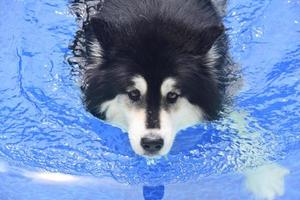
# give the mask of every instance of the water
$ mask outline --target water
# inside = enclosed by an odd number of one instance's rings
[[[147,160],[134,154],[130,147],[127,135],[120,130],[98,120],[86,112],[82,104],[77,74],[67,62],[73,55],[68,47],[73,41],[80,24],[70,12],[68,1],[30,0],[0,0],[0,81],[0,200],[23,199],[186,199],[255,199],[254,195],[245,187],[244,170],[262,165],[271,161],[285,167],[290,171],[285,180],[285,194],[277,199],[300,199],[300,167],[300,79],[300,0],[267,0],[251,1],[231,0],[225,20],[230,40],[232,58],[241,66],[243,77],[243,87],[236,97],[232,113],[224,119],[215,123],[193,127],[183,131],[179,134],[169,155],[158,160]],[[80,4],[75,8],[84,8],[84,4]]]

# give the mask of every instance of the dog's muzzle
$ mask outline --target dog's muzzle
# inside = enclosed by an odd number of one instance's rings
[[[161,138],[155,138],[147,137],[143,137],[141,140],[141,145],[147,154],[149,154],[153,155],[158,153],[162,148],[164,144],[164,140]]]

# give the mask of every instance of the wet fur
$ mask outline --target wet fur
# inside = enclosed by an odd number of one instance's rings
[[[158,93],[160,84],[165,84],[168,77],[176,78],[177,87],[181,89],[185,97],[176,106],[183,111],[180,116],[172,117],[170,121],[164,121],[158,126],[169,127],[174,125],[163,125],[175,121],[179,127],[175,128],[175,132],[185,126],[191,125],[204,116],[208,121],[218,118],[224,102],[231,93],[236,90],[228,87],[238,88],[236,81],[240,77],[232,75],[232,70],[236,71],[235,67],[231,68],[227,55],[227,40],[221,20],[221,16],[224,16],[226,8],[226,0],[177,0],[106,0],[106,3],[99,5],[102,9],[83,25],[86,51],[84,57],[88,60],[83,70],[84,81],[82,87],[86,107],[92,114],[105,121],[108,115],[116,116],[113,114],[128,111],[120,109],[127,106],[119,104],[131,104],[126,100],[119,100],[126,97],[126,89],[134,84],[133,77],[140,75],[145,78],[150,90],[157,91],[149,95],[154,99],[161,98],[165,92]],[[272,199],[284,193],[284,176],[290,172],[286,169],[273,163],[272,165],[264,165],[246,172],[246,186],[249,191],[256,196],[263,199]],[[136,120],[133,126],[134,131],[138,130],[145,131],[140,125],[146,123],[146,115],[137,112]],[[150,99],[151,105],[148,110],[162,105],[158,105]],[[135,135],[129,134],[130,140],[134,141],[140,139]],[[126,124],[125,120],[121,117],[113,121],[119,121],[119,124]],[[171,143],[176,135],[172,133],[166,143]],[[141,152],[140,146],[132,146],[136,152]],[[160,114],[162,119],[166,114],[166,107]],[[145,132],[155,133],[158,129],[150,129]],[[169,147],[163,152],[167,153],[173,144],[165,145]],[[107,113],[109,105],[113,108]],[[148,118],[153,118],[153,111]],[[167,86],[167,92],[172,87]],[[163,130],[163,134],[169,130]]]
[[[85,84],[83,88],[87,108],[93,115],[105,120],[105,113],[99,113],[99,104],[113,98],[118,94],[126,92],[126,88],[134,75],[141,74],[150,84],[149,92],[153,92],[152,96],[160,95],[154,92],[166,77],[173,76],[177,78],[179,86],[191,103],[201,106],[209,120],[216,119],[220,113],[226,82],[224,74],[224,66],[227,49],[226,37],[221,19],[211,2],[207,0],[198,1],[194,0],[183,1],[179,0],[150,0],[146,1],[136,0],[127,1],[121,0],[111,0],[105,2],[100,12],[93,16],[85,29],[87,43],[87,56],[89,64],[85,73]],[[157,106],[154,101],[152,107]]]
[[[164,139],[164,147],[155,155],[165,155],[170,151],[177,132],[182,129],[204,121],[218,119],[225,103],[227,88],[231,80],[228,75],[232,69],[228,63],[227,40],[221,15],[224,8],[217,9],[215,1],[203,0],[107,0],[99,4],[100,9],[85,22],[83,28],[86,49],[85,56],[87,64],[83,70],[83,81],[82,88],[84,100],[87,110],[100,119],[107,121],[127,132],[133,149],[139,155],[150,155],[141,148],[141,139],[146,137]],[[146,91],[138,103],[130,101],[128,94],[130,88],[138,88],[143,81],[146,86]],[[166,98],[167,92],[175,91],[181,95],[175,104],[167,103]],[[165,92],[161,91],[168,80],[174,83]]]

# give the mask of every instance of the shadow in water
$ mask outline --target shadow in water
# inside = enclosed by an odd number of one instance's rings
[[[164,186],[162,185],[158,185],[160,186],[143,186],[143,195],[145,200],[162,200],[164,196]]]

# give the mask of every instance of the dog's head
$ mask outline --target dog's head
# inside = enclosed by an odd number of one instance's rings
[[[92,19],[89,26],[91,35],[89,39],[90,61],[91,65],[86,69],[84,91],[87,108],[92,114],[117,126],[128,132],[131,145],[134,151],[138,154],[146,156],[157,156],[166,154],[170,151],[176,134],[179,130],[198,123],[204,120],[211,120],[218,116],[222,99],[219,82],[219,70],[217,65],[221,65],[222,55],[219,50],[225,49],[222,42],[215,42],[224,32],[223,27],[217,16],[210,16],[209,21],[201,24],[186,18],[182,20],[154,15],[141,17],[131,16],[125,16],[125,19],[112,21],[116,17],[110,12],[104,10],[101,15]]]

